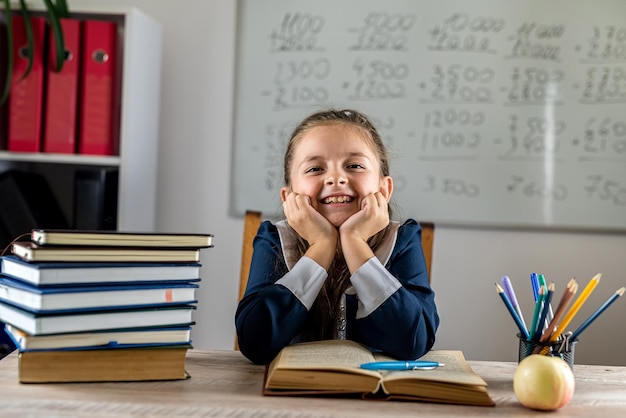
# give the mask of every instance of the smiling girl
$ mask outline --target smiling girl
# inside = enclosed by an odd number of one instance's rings
[[[427,352],[433,345],[439,320],[421,246],[421,227],[412,218],[401,224],[390,219],[389,203],[393,190],[393,181],[390,176],[387,152],[376,129],[364,115],[353,110],[329,110],[308,116],[293,132],[284,157],[285,184],[280,191],[285,219],[275,224],[263,222],[255,238],[249,279],[243,299],[239,303],[235,319],[240,350],[254,363],[263,364],[270,362],[283,347],[296,342],[338,338],[355,340],[373,349],[400,359],[415,359]]]

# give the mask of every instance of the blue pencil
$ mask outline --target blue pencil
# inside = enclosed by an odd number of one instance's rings
[[[536,325],[536,329],[532,337],[532,340],[539,341],[543,331],[544,326],[543,325],[546,321],[549,310],[552,297],[555,290],[555,286],[552,282],[548,287],[547,294],[544,295],[543,300],[543,304],[539,318]]]
[[[546,294],[546,289],[542,286],[539,290],[537,299],[535,303],[531,325],[529,329],[529,335],[534,337],[537,329],[541,329],[541,325],[538,323],[541,312],[544,305],[543,302],[545,298]]]
[[[553,318],[554,315],[551,304],[548,304],[548,316],[546,317],[545,326],[547,326],[550,320]],[[543,274],[539,274],[538,276],[539,286],[543,285],[547,287],[547,284],[545,278]]]
[[[496,289],[498,293],[503,301],[506,307],[513,318],[522,335],[526,340],[529,338],[529,334],[525,327],[522,323],[519,317],[505,294],[503,288],[499,284],[495,283]]]
[[[622,296],[626,288],[622,287],[615,292],[604,304],[593,313],[574,331],[570,337],[570,341],[575,341],[581,333],[619,297]]]

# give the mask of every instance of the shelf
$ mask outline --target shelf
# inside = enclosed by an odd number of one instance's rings
[[[44,174],[67,212],[71,211],[73,200],[73,178],[74,170],[88,166],[99,168],[117,168],[119,172],[118,186],[117,229],[141,232],[154,230],[156,217],[156,190],[162,50],[163,37],[161,24],[137,8],[87,4],[78,0],[69,5],[72,17],[83,19],[110,20],[117,22],[120,28],[121,97],[120,107],[119,156],[105,156],[78,154],[28,153],[0,150],[0,166],[24,165],[24,169]],[[29,2],[31,13],[43,14],[45,5],[41,3]]]
[[[36,153],[0,151],[0,161],[11,161],[43,163],[53,163],[62,164],[83,165],[112,166],[119,166],[121,161],[119,156],[95,156],[72,154],[40,153]]]

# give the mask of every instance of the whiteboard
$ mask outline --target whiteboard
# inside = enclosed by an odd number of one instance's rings
[[[233,158],[234,175],[231,206],[236,215],[253,208],[269,215],[282,213],[278,189],[283,185],[282,158],[292,128],[309,113],[330,107],[359,109],[374,121],[390,151],[395,204],[403,215],[442,224],[610,229],[626,229],[626,2],[619,0],[439,0],[435,1],[395,0],[240,0],[238,9],[237,52]]]

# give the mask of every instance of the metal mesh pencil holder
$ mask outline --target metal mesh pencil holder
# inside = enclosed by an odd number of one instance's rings
[[[574,361],[575,347],[577,341],[570,341],[569,336],[567,336],[556,341],[541,342],[528,340],[523,337],[518,333],[517,335],[519,340],[518,361],[519,363],[525,358],[532,354],[539,354],[562,358],[573,370]]]

